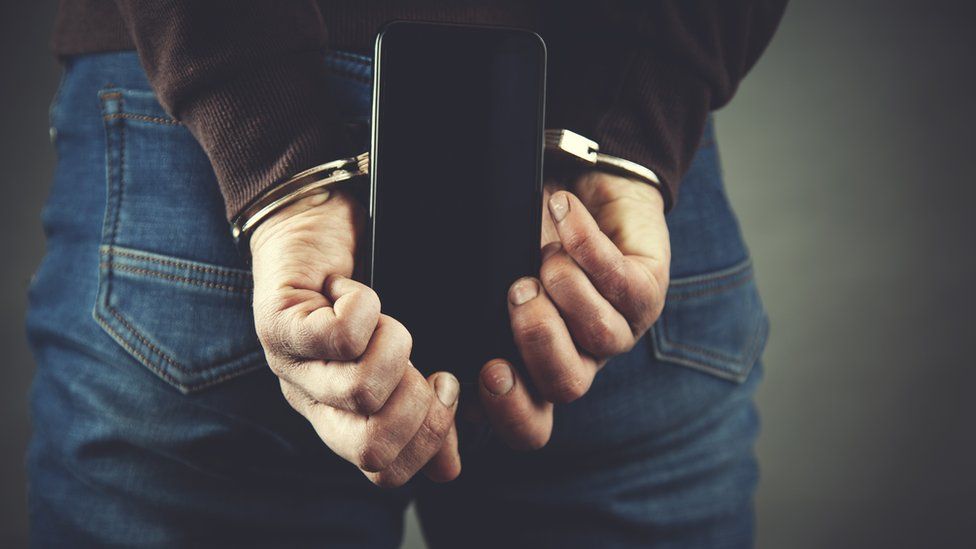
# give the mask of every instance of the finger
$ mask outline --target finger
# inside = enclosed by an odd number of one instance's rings
[[[296,361],[285,358],[270,357],[269,364],[277,376],[300,387],[316,401],[333,407],[363,415],[371,415],[380,410],[400,382],[408,366],[412,342],[410,334],[402,324],[387,315],[381,315],[366,350],[357,361]]]
[[[454,422],[460,387],[456,378],[449,373],[441,372],[430,377],[428,381],[430,389],[436,394],[421,426],[399,454],[389,466],[377,472],[368,472],[367,477],[381,487],[396,487],[405,484],[443,449]],[[460,458],[458,454],[455,440],[452,451],[448,450],[434,474],[445,480],[453,480],[460,472]]]
[[[547,294],[555,304],[566,324],[574,341],[581,347],[596,357],[607,358],[626,352],[633,346],[635,339],[628,321],[603,297],[580,267],[557,242],[546,247],[555,251],[549,252],[541,267],[540,276]]]
[[[664,215],[664,202],[660,191],[648,184],[597,172],[589,172],[576,181],[573,193],[593,215],[599,227],[626,257],[643,257],[667,266],[670,259],[669,235]]]
[[[509,313],[514,339],[533,384],[545,400],[558,403],[566,403],[577,399],[588,390],[597,371],[597,365],[591,358],[581,356],[574,344],[567,327],[555,306],[547,296],[538,280],[527,277],[518,280],[509,290]]]
[[[299,387],[283,379],[279,379],[283,396],[292,408],[308,420],[318,436],[335,454],[352,463],[359,465],[361,441],[366,421],[366,417],[348,412],[331,408],[314,400]]]
[[[430,411],[436,400],[432,389],[419,371],[411,366],[383,408],[367,418],[359,454],[359,467],[365,471],[378,472],[388,468],[418,433],[426,428]]]
[[[531,394],[527,386],[509,363],[501,359],[491,361],[482,368],[479,378],[479,391],[484,411],[495,432],[509,447],[519,450],[531,450],[543,447],[550,439],[553,422],[553,405]]]
[[[459,401],[455,398],[455,402],[451,409],[453,418],[454,418],[440,448],[431,459],[423,468],[424,473],[435,482],[448,482],[457,478],[461,471],[461,461],[458,446],[458,438],[456,424],[456,419]],[[435,392],[440,393],[435,386]]]
[[[663,293],[660,281],[646,265],[628,259],[607,235],[602,232],[596,222],[577,197],[567,191],[560,191],[553,194],[548,203],[550,214],[564,249],[586,274],[601,295],[628,320],[632,327],[642,328],[663,302]]]
[[[288,403],[309,421],[322,441],[338,455],[365,471],[378,471],[388,467],[418,431],[427,415],[433,394],[423,377],[416,369],[410,367],[386,404],[377,414],[366,416],[327,406],[316,401],[293,384],[281,379],[282,391]]]
[[[375,291],[357,281],[333,274],[325,281],[322,293],[307,289],[295,288],[283,289],[267,304],[258,304],[256,324],[259,336],[266,349],[271,353],[297,360],[306,359],[324,359],[351,360],[361,355],[366,348],[378,321],[380,312],[380,303]]]

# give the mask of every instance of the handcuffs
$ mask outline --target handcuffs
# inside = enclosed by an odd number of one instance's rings
[[[328,162],[301,172],[274,186],[251,202],[231,221],[231,233],[239,249],[246,255],[249,249],[248,242],[253,230],[274,213],[306,197],[330,192],[335,185],[369,175],[369,152],[364,152],[357,156]],[[596,142],[567,129],[546,129],[545,134],[545,152],[558,154],[564,158],[586,167],[641,180],[659,189],[661,184],[657,175],[649,168],[625,159],[601,153]]]

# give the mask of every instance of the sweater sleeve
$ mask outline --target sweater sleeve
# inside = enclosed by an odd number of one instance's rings
[[[115,0],[153,88],[165,110],[188,127],[210,159],[226,205],[226,214],[229,220],[262,191],[284,177],[345,154],[328,89],[322,55],[326,39],[325,27],[315,0],[280,2],[269,0]]]
[[[680,182],[695,153],[710,112],[729,102],[739,83],[767,46],[785,9],[786,0],[683,0],[661,1],[608,0],[586,4],[552,1],[543,31],[549,45],[549,127],[564,127],[593,138],[604,152],[642,164],[654,170],[661,178],[666,207],[670,211],[678,197]]]

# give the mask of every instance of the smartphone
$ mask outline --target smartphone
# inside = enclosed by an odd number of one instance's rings
[[[502,357],[518,363],[507,311],[507,289],[517,278],[539,273],[542,200],[542,177],[546,50],[542,39],[533,32],[506,28],[393,21],[376,37],[370,169],[370,253],[366,276],[380,298],[383,312],[402,322],[413,336],[412,363],[423,372],[451,371],[466,385],[476,381],[481,366],[491,358]]]

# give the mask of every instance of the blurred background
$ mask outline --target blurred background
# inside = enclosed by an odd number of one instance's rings
[[[716,117],[728,188],[754,257],[759,282],[774,328],[765,358],[767,376],[758,396],[764,428],[758,447],[763,477],[757,499],[759,548],[971,547],[976,536],[976,296],[976,153],[972,133],[976,123],[976,6],[966,1],[851,0],[843,3],[794,0],[770,48],[731,104]],[[4,252],[0,290],[0,342],[6,357],[0,393],[0,547],[26,544],[24,452],[29,433],[27,392],[33,368],[23,329],[27,283],[44,250],[39,215],[56,160],[48,141],[47,108],[60,72],[47,47],[54,2],[0,2],[0,96],[3,112],[0,142],[3,189],[0,242]],[[412,520],[406,535],[406,547],[424,547]]]

